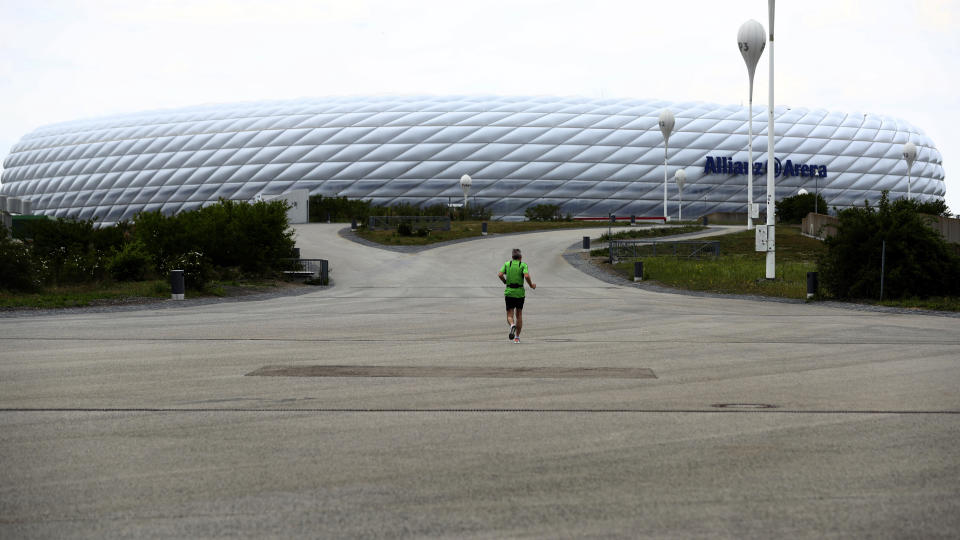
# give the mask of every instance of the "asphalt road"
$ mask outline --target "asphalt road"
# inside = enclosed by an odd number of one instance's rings
[[[247,302],[0,318],[0,538],[421,537],[957,538],[960,524],[960,318],[868,312],[824,306],[665,294],[603,283],[567,264],[561,253],[585,233],[570,231],[491,237],[408,255],[359,245],[337,236],[338,225],[308,225],[297,230],[303,256],[329,258],[336,286],[303,295]],[[495,273],[514,247],[522,248],[538,288],[528,293],[521,344],[508,343],[501,288]],[[271,376],[249,375],[269,366]],[[334,377],[317,377],[335,365]]]

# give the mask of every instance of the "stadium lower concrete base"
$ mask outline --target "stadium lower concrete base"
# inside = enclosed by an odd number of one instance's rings
[[[856,311],[823,306],[667,294],[603,283],[568,265],[561,253],[586,233],[567,231],[484,238],[409,255],[358,245],[337,235],[338,225],[299,226],[297,242],[304,257],[329,259],[335,286],[303,295],[268,300],[117,311],[67,311],[54,315],[3,315],[0,327],[0,538],[206,537],[707,537],[711,538],[952,537],[960,528],[960,393],[960,338],[956,318]],[[538,288],[528,292],[520,345],[508,342],[498,270],[514,246],[522,248]],[[268,366],[288,366],[270,376],[247,376]],[[544,377],[509,376],[534,367]]]

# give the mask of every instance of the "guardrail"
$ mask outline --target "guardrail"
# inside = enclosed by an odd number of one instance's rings
[[[667,221],[665,217],[659,216],[646,216],[624,215],[612,215],[614,216],[600,217],[574,217],[572,221],[595,222],[624,222],[628,221],[632,223],[637,221],[644,222],[659,222],[666,223]]]
[[[719,241],[656,241],[634,240],[611,240],[608,245],[610,263],[615,263],[621,260],[640,258],[646,256],[658,256],[658,245],[659,247],[659,255],[671,255],[690,259],[711,256],[715,259],[719,254]]]

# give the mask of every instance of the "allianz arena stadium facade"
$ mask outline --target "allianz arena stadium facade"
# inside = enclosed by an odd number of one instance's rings
[[[35,214],[115,222],[155,209],[168,213],[192,209],[224,199],[241,200],[299,189],[326,196],[344,196],[386,205],[403,202],[426,205],[462,201],[459,179],[464,173],[472,176],[471,203],[489,208],[496,217],[519,217],[532,204],[559,204],[563,213],[581,217],[616,215],[663,216],[664,142],[658,126],[658,113],[669,108],[676,118],[668,153],[670,216],[677,217],[678,190],[672,175],[683,167],[688,179],[682,195],[684,213],[688,218],[715,212],[746,212],[747,195],[747,107],[694,102],[538,97],[455,97],[348,97],[198,106],[60,123],[39,128],[20,139],[5,160],[0,193],[32,201]],[[892,199],[907,196],[907,164],[901,156],[903,144],[912,140],[919,150],[911,171],[913,197],[926,200],[945,196],[942,157],[926,134],[906,122],[881,115],[776,107],[777,199],[805,190],[822,194],[831,208],[878,201],[882,190],[890,190]],[[766,200],[766,108],[754,108],[754,202]]]

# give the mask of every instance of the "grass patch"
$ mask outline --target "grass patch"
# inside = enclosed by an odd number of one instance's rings
[[[18,293],[0,292],[0,308],[59,308],[85,306],[114,302],[129,302],[136,299],[170,297],[170,284],[163,280],[153,281],[112,283],[106,284],[101,283],[81,284],[48,287],[40,293]]]
[[[755,251],[755,231],[744,231],[708,238],[721,244],[719,258],[687,259],[670,256],[643,257],[645,279],[680,289],[801,299],[806,298],[806,272],[817,271],[816,259],[826,248],[821,241],[801,235],[799,227],[781,224],[776,227],[776,280],[765,280],[765,253]],[[925,309],[943,311],[960,311],[960,297],[938,297],[929,299],[873,300],[857,300],[861,303],[909,309]],[[628,279],[633,279],[633,260],[619,262],[611,267],[616,273]],[[591,256],[607,258],[607,250],[591,250]]]
[[[954,297],[933,297],[925,299],[920,299],[916,298],[896,300],[885,300],[881,302],[877,302],[878,305],[911,309],[924,309],[942,311],[960,311],[960,298]]]
[[[688,259],[669,256],[643,257],[645,279],[682,289],[738,294],[748,294],[792,298],[806,298],[806,272],[816,271],[816,257],[825,249],[821,241],[801,236],[799,227],[781,226],[777,228],[777,253],[776,280],[765,280],[765,253],[755,252],[755,231],[745,231],[709,238],[720,243],[720,256],[716,258]],[[633,260],[620,262],[612,267],[615,272],[629,279],[633,279]],[[602,257],[606,255],[605,250],[597,250]]]
[[[113,305],[134,304],[159,299],[169,299],[171,294],[170,283],[166,280],[151,280],[139,282],[113,282],[78,284],[46,287],[43,291],[36,293],[15,293],[0,291],[0,309],[36,309],[82,307],[98,305]],[[216,281],[208,283],[202,291],[191,289],[186,290],[186,297],[215,297],[240,296],[259,293],[282,286],[292,286],[275,280],[264,279],[262,280],[233,280],[220,282]]]
[[[817,270],[815,263],[801,262],[778,262],[776,272],[776,280],[765,280],[765,261],[742,256],[722,256],[716,259],[689,260],[670,256],[659,256],[643,258],[645,279],[653,280],[672,287],[691,290],[738,294],[748,294],[789,298],[806,298],[806,272]],[[613,266],[618,273],[632,279],[633,266],[632,262],[620,262]]]
[[[372,231],[362,228],[356,232],[363,239],[386,245],[425,245],[452,240],[475,237],[480,237],[482,233],[482,222],[476,221],[453,221],[451,225],[451,231],[431,231],[428,236],[400,236],[395,230],[377,231]],[[488,226],[488,234],[502,234],[524,232],[605,227],[610,225],[606,222],[563,221],[553,222],[539,222],[527,221],[521,222],[489,221]],[[629,224],[617,222],[613,228],[629,228]]]

